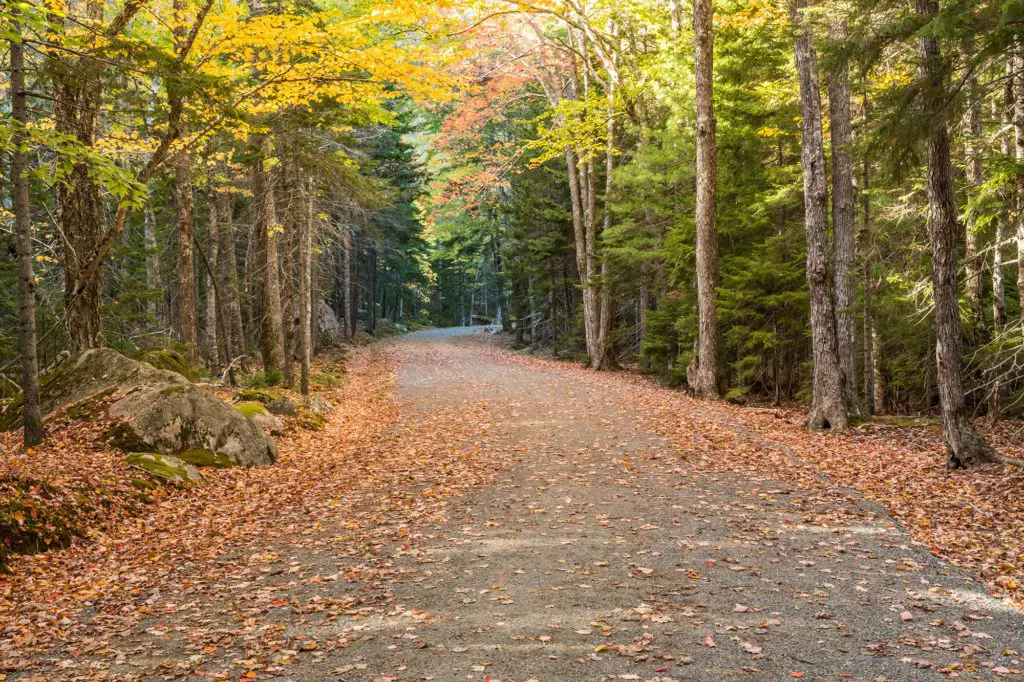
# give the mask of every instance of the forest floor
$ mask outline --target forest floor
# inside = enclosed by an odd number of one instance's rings
[[[1009,604],[1020,577],[1024,485],[1017,474],[996,466],[966,473],[945,471],[935,429],[869,425],[842,435],[811,434],[799,426],[799,413],[700,402],[628,374],[599,375],[567,364],[510,354],[469,329],[416,333],[357,351],[348,369],[349,383],[329,394],[339,407],[324,431],[295,433],[281,442],[282,461],[267,469],[215,471],[209,486],[162,498],[65,551],[16,558],[13,575],[0,580],[0,680],[481,680],[500,681],[808,679],[890,680],[1017,677],[1024,666],[1024,613]]]

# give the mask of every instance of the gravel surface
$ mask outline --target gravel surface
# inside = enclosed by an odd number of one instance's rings
[[[107,641],[88,655],[96,661],[63,676],[58,665],[37,679],[99,679],[466,680],[562,682],[581,680],[898,680],[1015,678],[1019,673],[1024,617],[991,597],[970,576],[933,558],[878,508],[845,493],[838,498],[851,507],[824,526],[806,522],[818,498],[786,484],[691,470],[666,439],[636,425],[642,405],[625,405],[614,391],[548,364],[509,361],[490,350],[479,329],[414,333],[392,343],[387,351],[399,362],[400,433],[448,409],[461,457],[481,459],[488,475],[407,539],[396,538],[391,516],[376,558],[348,556],[333,544],[330,524],[299,541],[269,536],[263,546],[237,549],[239,560],[255,550],[281,556],[240,582],[236,579]],[[200,664],[187,656],[199,633],[224,633]],[[257,628],[239,629],[249,616],[263,618]],[[449,426],[438,426],[436,438],[448,438]],[[31,678],[28,670],[7,680]]]

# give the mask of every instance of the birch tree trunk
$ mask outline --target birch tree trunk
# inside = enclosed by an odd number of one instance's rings
[[[854,302],[855,288],[853,264],[855,257],[855,215],[852,148],[853,140],[848,61],[844,58],[837,58],[830,73],[828,90],[830,106],[831,123],[833,198],[832,196],[834,285],[838,355],[843,377],[844,400],[850,413],[857,412],[856,350]],[[846,38],[846,22],[833,21],[828,32],[832,40],[838,42]]]
[[[956,247],[959,231],[950,160],[950,143],[947,127],[943,117],[948,100],[947,75],[948,65],[941,54],[938,40],[932,35],[924,33],[917,39],[921,62],[921,74],[925,87],[922,98],[923,114],[930,119],[927,142],[929,215],[928,224],[932,254],[932,275],[935,305],[936,343],[936,370],[944,437],[948,455],[948,466],[955,468],[977,465],[991,460],[994,452],[972,426],[966,410],[963,390],[962,331],[957,296],[957,264]],[[926,21],[932,21],[939,10],[937,0],[916,0],[916,12]]]
[[[718,358],[719,332],[716,311],[716,292],[718,261],[716,210],[717,160],[716,122],[714,111],[713,70],[714,41],[713,30],[714,0],[695,0],[694,13],[696,96],[696,253],[698,316],[699,320],[697,361],[692,388],[698,396],[709,399],[719,399],[719,373]]]
[[[806,0],[795,0],[791,6],[791,14],[795,35],[795,60],[798,73],[802,120],[802,156],[807,250],[806,265],[810,294],[813,361],[813,398],[807,425],[811,428],[845,429],[847,425],[848,415],[844,399],[842,370],[839,364],[835,309],[829,288],[827,194],[821,120],[821,108],[817,60],[810,31],[803,21]]]
[[[29,169],[28,160],[24,150],[27,125],[29,121],[25,76],[24,44],[21,32],[20,12],[16,6],[11,9],[10,62],[11,79],[9,88],[12,120],[14,124],[11,139],[11,160],[10,171],[13,195],[18,271],[19,311],[19,352],[22,374],[22,405],[23,443],[26,448],[42,443],[44,433],[39,405],[35,280],[33,269],[33,255],[31,209],[28,175]]]

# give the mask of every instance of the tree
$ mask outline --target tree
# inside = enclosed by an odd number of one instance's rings
[[[716,214],[717,155],[714,107],[713,66],[714,43],[713,30],[714,0],[695,0],[694,15],[697,130],[696,135],[697,160],[696,165],[697,184],[696,207],[696,246],[699,325],[698,348],[693,388],[702,397],[714,399],[719,398],[718,381],[718,322],[716,312],[718,254]]]
[[[851,102],[849,79],[849,63],[841,44],[846,34],[845,22],[840,19],[831,21],[829,31],[830,39],[839,45],[829,76],[828,88],[832,150],[833,281],[838,353],[846,408],[852,412],[857,412],[855,316],[854,312],[855,284],[853,269],[855,254],[855,208],[852,148],[853,144]]]
[[[16,6],[10,13],[9,35],[11,79],[10,83],[11,115],[14,127],[11,141],[12,155],[10,168],[17,247],[19,306],[19,347],[21,360],[23,401],[22,405],[23,443],[28,448],[43,441],[43,429],[39,403],[39,388],[37,351],[35,277],[33,270],[33,236],[28,174],[29,170],[26,152],[26,131],[29,121],[25,75],[25,57],[22,33],[22,16]]]
[[[812,428],[844,429],[847,425],[848,413],[844,398],[843,375],[839,361],[835,309],[829,285],[828,268],[828,239],[827,196],[817,59],[810,30],[805,21],[806,1],[796,0],[791,4],[791,16],[794,30],[795,60],[798,73],[802,119],[802,150],[807,250],[806,263],[811,300],[811,322],[814,365],[812,406],[806,423]]]
[[[947,73],[948,65],[941,52],[938,40],[929,30],[928,22],[933,21],[938,11],[937,0],[915,0],[915,10],[925,24],[920,31],[918,43],[922,84],[922,110],[928,121],[927,150],[928,228],[931,243],[933,295],[935,303],[936,369],[944,438],[950,468],[974,466],[992,460],[994,452],[972,426],[965,407],[963,385],[962,330],[958,303],[956,242],[960,229],[955,205],[950,159],[950,144],[947,126],[944,116],[948,99]]]

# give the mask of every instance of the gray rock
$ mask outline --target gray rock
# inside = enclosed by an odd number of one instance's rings
[[[207,483],[207,480],[194,465],[189,464],[174,456],[160,453],[136,452],[128,455],[125,461],[130,465],[143,470],[148,475],[160,483],[168,485],[199,485]]]
[[[345,336],[344,329],[341,323],[331,307],[322,299],[317,303],[316,312],[318,319],[319,345],[323,347],[332,347],[341,345],[345,343]]]
[[[243,415],[266,434],[278,435],[283,432],[284,425],[279,418],[274,415],[262,404],[246,402],[235,405],[236,410]]]
[[[306,401],[306,408],[313,413],[325,416],[330,414],[335,410],[334,406],[331,402],[319,395],[312,395]]]
[[[287,397],[283,396],[272,400],[266,406],[269,412],[275,415],[288,416],[298,416],[298,408],[294,401]]]
[[[225,456],[237,465],[250,466],[270,465],[277,459],[277,447],[261,429],[211,392],[194,385],[179,373],[157,369],[146,363],[130,359],[109,348],[88,350],[69,360],[48,376],[42,389],[41,411],[48,416],[58,409],[73,403],[79,414],[86,416],[101,410],[115,421],[109,434],[112,444],[128,451],[170,454],[196,449],[207,450]]]

